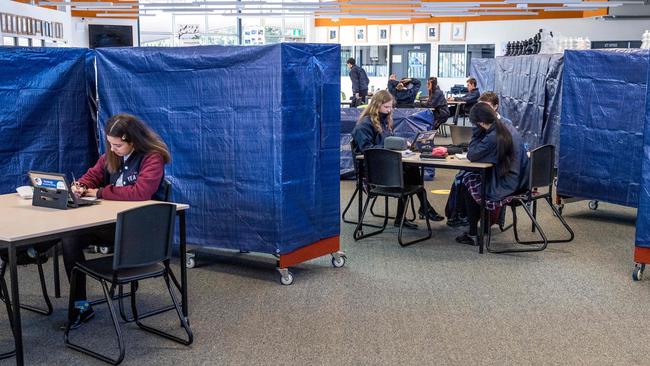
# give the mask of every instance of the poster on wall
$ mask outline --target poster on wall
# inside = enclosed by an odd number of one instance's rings
[[[401,42],[413,42],[413,24],[404,24],[402,25],[401,26]]]
[[[433,24],[427,24],[426,28],[427,30],[427,40],[431,42],[435,42],[439,41],[439,33],[440,27],[439,23],[435,23]]]
[[[327,38],[328,42],[334,43],[338,43],[339,41],[339,28],[337,27],[329,27],[327,30]]]
[[[464,22],[462,23],[452,23],[451,30],[451,40],[454,41],[464,41],[465,39],[465,33],[466,31],[465,24]]]
[[[380,43],[388,43],[390,39],[390,25],[385,25],[387,26],[380,25],[377,29],[377,42]]]
[[[355,29],[355,41],[358,43],[363,43],[367,42],[367,30],[366,26],[356,26]]]
[[[199,44],[200,42],[199,24],[178,24],[176,28],[176,37],[181,44]]]
[[[250,26],[244,28],[244,32],[242,40],[244,45],[265,45],[265,35],[264,28],[257,26]]]

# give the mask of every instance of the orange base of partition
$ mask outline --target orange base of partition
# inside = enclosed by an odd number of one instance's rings
[[[279,256],[278,265],[279,268],[285,268],[313,259],[339,251],[340,247],[340,236],[324,239],[304,247],[298,249],[292,252],[285,254]]]
[[[650,248],[642,247],[635,247],[634,256],[634,262],[642,264],[650,264]]]

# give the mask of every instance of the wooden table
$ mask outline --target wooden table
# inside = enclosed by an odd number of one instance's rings
[[[467,103],[465,101],[461,101],[449,100],[447,101],[448,105],[456,105],[456,108],[453,120],[454,125],[457,125],[458,122],[459,112],[463,105]]]
[[[115,223],[119,212],[159,202],[155,201],[116,201],[102,200],[99,204],[64,210],[32,206],[32,201],[23,199],[16,194],[0,195],[0,247],[8,248],[8,261],[11,283],[10,295],[14,321],[14,333],[16,352],[16,365],[23,365],[24,361],[17,272],[16,263],[16,249],[36,243],[71,236],[84,232],[88,232],[99,226]],[[185,257],[186,251],[186,239],[185,210],[189,209],[189,205],[183,204],[176,204],[179,221],[182,310],[184,317],[188,318],[187,283],[187,277]]]
[[[421,170],[422,184],[424,180],[424,168],[428,167],[431,168],[454,169],[477,172],[481,175],[481,189],[480,220],[481,224],[478,232],[479,250],[480,255],[484,253],[484,232],[483,228],[488,227],[488,216],[485,209],[486,193],[486,172],[494,166],[490,163],[482,163],[474,162],[464,159],[458,159],[452,156],[442,159],[420,159],[420,154],[416,153],[410,156],[402,158],[402,163],[407,165],[418,166]],[[361,220],[363,201],[362,174],[357,174],[358,202],[358,220]],[[364,155],[358,155],[356,158],[360,160],[364,159]]]

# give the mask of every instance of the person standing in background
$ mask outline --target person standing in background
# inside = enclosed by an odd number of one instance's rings
[[[354,58],[349,58],[347,61],[347,66],[349,70],[349,74],[352,84],[352,88],[353,96],[351,104],[351,107],[356,107],[365,104],[366,99],[368,92],[368,88],[369,80],[367,75],[364,69],[356,65],[356,62]]]

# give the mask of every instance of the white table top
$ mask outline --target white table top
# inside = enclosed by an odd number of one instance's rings
[[[22,240],[107,224],[116,222],[118,212],[155,203],[159,201],[119,201],[101,200],[98,204],[64,210],[32,206],[32,199],[21,199],[16,193],[0,195],[0,241],[10,242]],[[184,210],[190,207],[186,204],[176,204],[178,210]]]
[[[478,169],[486,169],[491,168],[494,164],[488,163],[472,162],[465,159],[459,159],[454,156],[449,156],[445,159],[420,159],[420,153],[414,153],[414,154],[406,157],[402,156],[402,162],[407,163],[428,166],[455,169],[469,168]],[[364,155],[359,155],[355,158],[362,160],[364,159]]]

